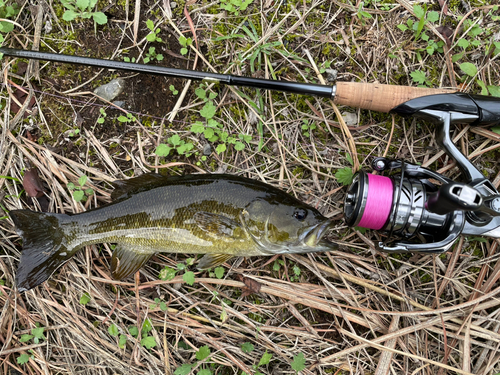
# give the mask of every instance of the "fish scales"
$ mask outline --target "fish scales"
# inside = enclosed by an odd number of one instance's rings
[[[230,253],[234,255],[259,255],[263,254],[250,239],[240,230],[235,233],[235,239],[242,240],[229,243],[226,238],[217,238],[214,234],[200,228],[193,218],[197,212],[208,212],[218,215],[223,215],[236,222],[239,220],[239,215],[249,203],[264,199],[270,194],[264,190],[242,186],[239,181],[225,180],[209,180],[202,183],[185,185],[178,184],[159,187],[131,196],[102,208],[73,216],[74,220],[67,225],[73,228],[80,228],[80,232],[69,246],[75,247],[104,242],[115,243],[126,243],[136,246],[137,251],[156,252],[206,253],[208,247],[220,253]]]

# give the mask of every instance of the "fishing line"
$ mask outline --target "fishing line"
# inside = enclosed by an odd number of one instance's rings
[[[368,181],[368,189],[365,208],[361,219],[358,226],[366,228],[378,230],[382,228],[386,223],[390,213],[393,201],[393,193],[394,191],[392,179],[388,177],[367,173]]]

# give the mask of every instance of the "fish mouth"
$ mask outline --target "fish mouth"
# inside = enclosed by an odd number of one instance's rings
[[[315,225],[305,228],[295,241],[287,243],[274,243],[270,241],[269,236],[270,233],[268,220],[265,224],[265,231],[264,236],[260,237],[255,236],[250,230],[244,216],[240,213],[239,218],[246,233],[254,242],[264,254],[268,254],[273,255],[277,254],[298,253],[302,253],[333,250],[338,248],[338,245],[323,238],[329,228],[333,225],[333,221],[329,219]]]
[[[303,233],[302,238],[302,243],[305,247],[314,248],[318,247],[318,244],[328,244],[329,242],[321,239],[326,235],[328,229],[332,226],[333,222],[330,220],[325,220],[325,221],[316,225],[312,227],[308,230]]]

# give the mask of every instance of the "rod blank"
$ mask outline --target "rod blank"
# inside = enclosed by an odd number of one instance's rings
[[[301,94],[308,94],[321,97],[333,98],[334,92],[334,86],[323,85],[307,83],[283,81],[255,78],[224,74],[197,71],[142,64],[76,56],[35,51],[22,50],[2,47],[0,52],[7,56],[63,63],[83,65],[111,69],[164,76],[195,80],[207,80],[233,86],[241,86]]]

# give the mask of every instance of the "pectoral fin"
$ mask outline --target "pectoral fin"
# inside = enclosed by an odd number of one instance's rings
[[[197,268],[201,270],[206,269],[213,268],[223,263],[233,257],[233,255],[229,254],[205,254],[200,260],[198,264]]]
[[[233,240],[240,237],[239,236],[242,232],[236,229],[241,228],[239,224],[235,221],[229,218],[222,215],[205,212],[196,212],[193,217],[196,223],[203,231],[207,232],[210,236],[218,239],[229,240]]]
[[[112,275],[114,279],[120,280],[138,271],[151,257],[155,253],[149,253],[137,252],[127,245],[118,244],[115,249],[113,253],[111,263],[111,267]]]

